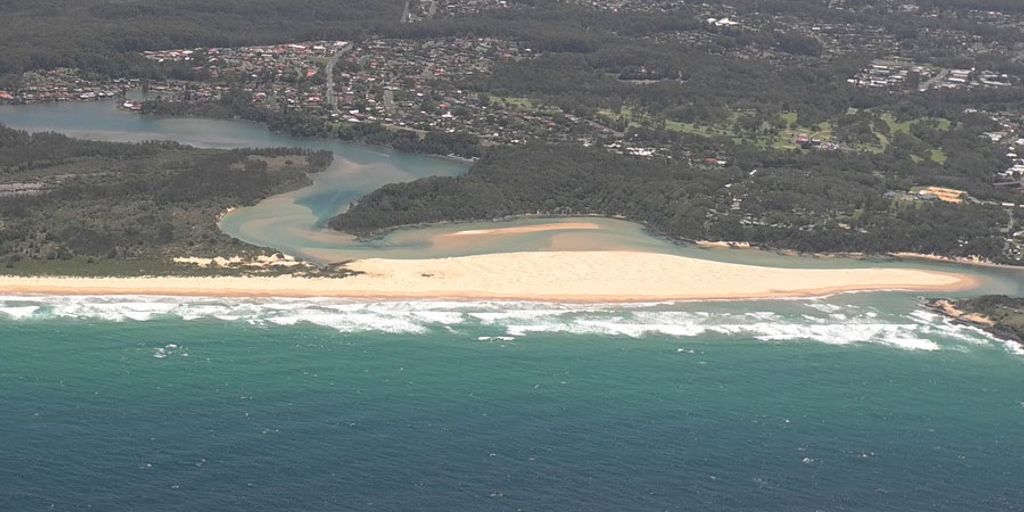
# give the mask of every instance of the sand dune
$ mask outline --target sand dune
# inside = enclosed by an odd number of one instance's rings
[[[411,260],[366,259],[352,263],[349,267],[365,274],[342,279],[288,277],[175,277],[113,278],[0,277],[0,294],[225,296],[268,297],[330,297],[404,299],[498,299],[573,302],[619,302],[810,297],[849,292],[893,290],[932,292],[966,289],[977,284],[972,278],[954,273],[894,268],[836,269],[786,269],[733,264],[662,254],[624,251],[599,251],[591,252],[530,252],[495,254],[439,259]]]

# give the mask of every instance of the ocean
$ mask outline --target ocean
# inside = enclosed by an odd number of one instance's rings
[[[857,294],[810,300],[608,305],[478,302],[5,296],[0,292],[0,511],[76,511],[667,511],[1024,511],[1024,349],[929,312],[912,293]],[[221,222],[222,230],[243,240],[324,262],[362,256],[416,258],[515,250],[635,249],[770,266],[822,268],[884,266],[955,270],[980,278],[984,287],[971,293],[1023,293],[1020,271],[969,268],[929,263],[793,258],[756,251],[701,251],[652,237],[634,223],[586,217],[600,229],[529,234],[460,245],[442,235],[458,230],[581,220],[531,219],[400,231],[367,245],[324,230],[323,222],[361,194],[387,182],[464,172],[463,164],[330,141],[286,137],[244,122],[142,117],[115,111],[109,103],[0,107],[0,122],[31,131],[48,130],[107,140],[169,139],[205,147],[298,146],[335,151],[336,163],[311,186],[232,213]]]
[[[1024,465],[1024,354],[974,329],[953,324],[906,301],[868,294],[826,300],[627,306],[422,302],[363,303],[346,301],[123,298],[10,297],[0,300],[0,510],[303,511],[378,510],[564,510],[1007,511],[1024,509],[1020,472]]]

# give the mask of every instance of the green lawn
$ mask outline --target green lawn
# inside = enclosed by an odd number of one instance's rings
[[[668,120],[664,121],[664,129],[671,131],[707,137],[728,137],[738,142],[747,142],[766,148],[782,150],[795,148],[794,141],[798,135],[805,134],[814,139],[834,140],[834,124],[828,121],[809,126],[799,125],[799,115],[795,112],[786,112],[779,115],[779,119],[785,127],[773,132],[772,127],[766,122],[761,133],[753,136],[748,133],[742,133],[735,128],[740,116],[740,112],[733,112],[719,124],[707,125]],[[939,130],[949,130],[952,124],[948,119],[926,117],[910,120],[898,121],[893,114],[886,112],[880,116],[888,127],[888,134],[876,131],[877,144],[860,144],[852,146],[855,150],[877,153],[883,152],[888,147],[892,133],[910,134],[913,126],[918,123],[932,122]],[[607,109],[599,111],[601,115],[613,119],[624,119],[632,126],[656,126],[660,121],[626,107],[617,112]],[[929,154],[915,158],[916,162],[928,158],[939,164],[944,164],[947,158],[942,148],[932,148]],[[529,102],[524,99],[513,99],[518,101]]]

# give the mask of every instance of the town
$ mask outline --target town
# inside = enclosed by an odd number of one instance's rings
[[[0,92],[0,103],[26,104],[50,102],[116,100],[118,107],[140,113],[149,102],[190,103],[217,102],[230,93],[241,91],[253,107],[272,113],[299,113],[333,130],[357,124],[422,136],[432,133],[467,135],[484,146],[524,144],[534,140],[582,144],[641,158],[684,158],[697,165],[727,166],[730,156],[714,150],[697,152],[674,143],[658,133],[739,139],[764,147],[818,151],[884,150],[889,141],[885,133],[856,134],[854,129],[827,122],[804,123],[795,113],[784,112],[751,130],[741,127],[760,117],[756,111],[725,111],[718,121],[679,121],[628,105],[611,109],[570,109],[541,95],[523,96],[494,93],[487,84],[495,72],[545,57],[545,53],[526,42],[494,37],[372,38],[356,41],[301,41],[259,46],[163,49],[140,52],[142,57],[156,65],[189,69],[193,77],[160,79],[108,78],[70,68],[25,72],[17,89]],[[1021,86],[1021,76],[992,68],[958,67],[925,51],[925,45],[907,43],[906,35],[886,29],[779,14],[741,15],[726,5],[691,5],[681,1],[597,0],[565,0],[566,4],[596,12],[687,13],[689,21],[681,28],[635,36],[637,41],[684,45],[727,57],[789,66],[820,59],[842,59],[852,55],[872,54],[864,67],[846,80],[851,86],[899,96],[927,93],[932,90],[1013,89]],[[1024,174],[1020,111],[984,109],[999,128],[986,134],[1005,157],[1005,166],[993,171],[993,180],[1003,187],[1020,187]],[[402,18],[407,24],[519,8],[518,3],[499,0],[409,0]],[[980,56],[1011,53],[1021,48],[949,28],[924,25],[913,37],[930,41],[929,48],[969,44],[969,53]],[[618,81],[637,90],[688,79],[642,65],[619,72]],[[971,12],[964,23],[989,23],[1004,31],[1024,27],[1024,15]],[[879,114],[852,112],[845,123],[868,114],[896,129],[909,130],[910,125]],[[897,10],[930,16],[910,1]],[[944,158],[940,148],[931,149],[938,163]]]

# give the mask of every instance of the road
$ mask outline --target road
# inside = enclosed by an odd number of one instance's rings
[[[325,80],[326,88],[325,100],[335,113],[340,113],[337,103],[334,80],[334,68],[341,57],[351,48],[351,44],[346,44],[328,60],[325,70],[326,76]]]
[[[928,90],[941,84],[944,79],[949,75],[949,69],[942,69],[937,75],[920,85],[919,91],[923,92]]]
[[[412,0],[406,0],[403,12],[400,21],[402,23],[410,23],[412,22],[410,9],[410,5]]]

